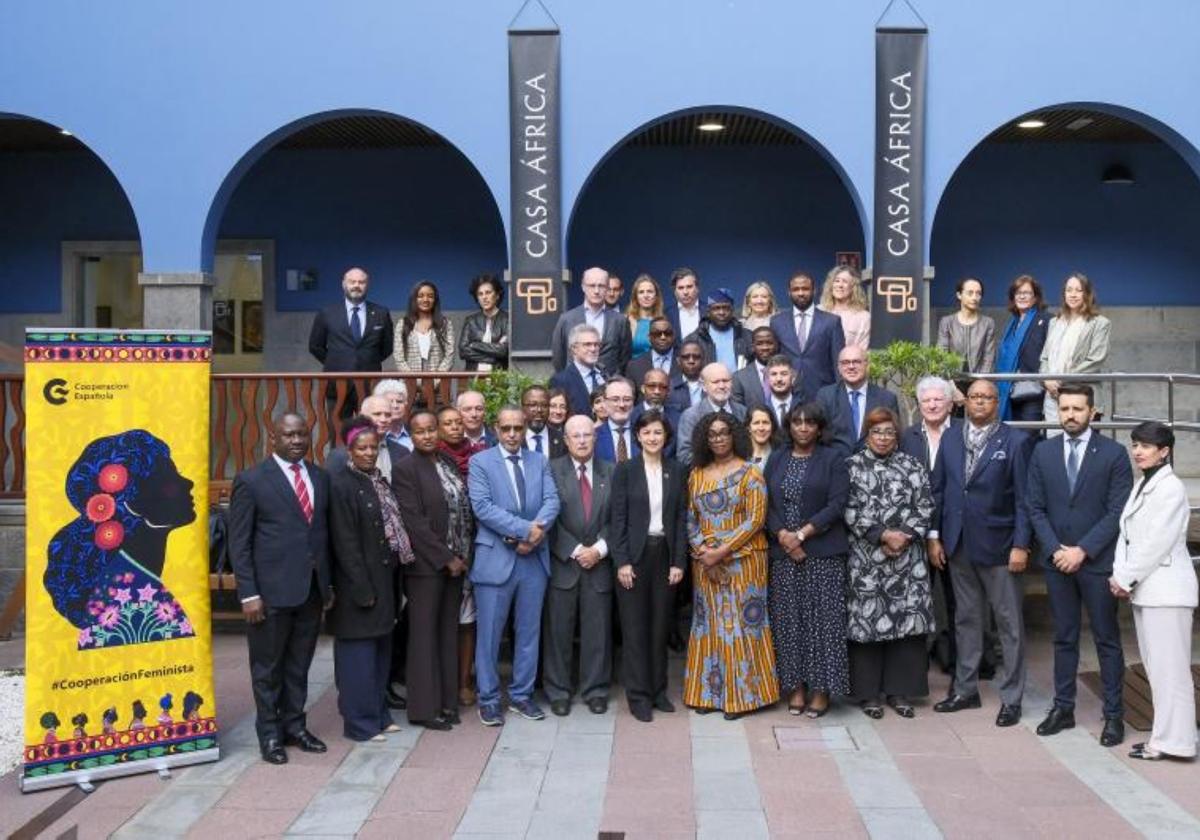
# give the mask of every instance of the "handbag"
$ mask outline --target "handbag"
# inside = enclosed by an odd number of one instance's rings
[[[1041,382],[1032,380],[1022,380],[1014,383],[1010,393],[1010,400],[1014,402],[1020,402],[1042,397],[1044,389]]]

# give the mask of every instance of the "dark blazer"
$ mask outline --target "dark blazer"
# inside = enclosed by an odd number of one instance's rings
[[[609,516],[613,465],[592,457],[592,515],[585,520],[576,463],[569,455],[550,460],[550,471],[558,492],[561,507],[550,541],[552,559],[550,585],[558,589],[573,589],[584,579],[595,592],[610,592],[613,587],[613,570],[609,557],[604,558],[589,570],[583,570],[570,554],[580,545],[591,546],[601,539],[610,542]]]
[[[849,492],[850,482],[846,459],[835,446],[819,445],[815,449],[809,463],[797,518],[802,525],[810,524],[817,530],[802,543],[806,553],[816,558],[847,554],[849,549],[843,516]],[[777,538],[778,532],[788,526],[782,487],[791,450],[791,446],[775,450],[768,459],[765,471],[768,493],[768,507],[766,525],[771,559],[784,559],[786,555]]]
[[[615,467],[612,480],[611,517],[609,547],[614,569],[626,565],[638,566],[644,550],[649,527],[650,511],[644,457],[639,455]],[[686,484],[687,468],[672,458],[662,458],[663,487],[663,524],[670,566],[681,569],[686,567],[688,551],[686,527]]]
[[[566,393],[570,415],[581,414],[592,417],[591,404],[591,389],[572,361],[564,368],[556,372],[549,380],[549,388],[561,388]],[[603,382],[605,377],[598,369],[599,379]]]
[[[596,460],[611,463],[616,463],[616,450],[611,427],[606,422],[596,429],[595,451],[594,456]],[[640,448],[638,444],[636,434],[633,429],[633,417],[632,412],[627,422],[629,428],[630,450],[627,454],[632,457],[640,453]]]
[[[731,324],[734,334],[735,368],[731,373],[735,372],[742,364],[741,360],[752,358],[752,352],[751,331],[746,330],[739,322],[735,321]],[[701,322],[698,329],[686,337],[684,341],[697,341],[701,346],[704,353],[704,363],[708,364],[716,361],[715,342],[711,335],[711,325],[706,317]]]
[[[310,331],[309,351],[321,364],[324,372],[381,372],[383,361],[392,354],[394,341],[394,324],[387,308],[367,301],[363,303],[365,310],[362,338],[357,342],[352,339],[344,299],[321,309],[315,317]]]
[[[748,411],[765,404],[760,373],[756,361],[751,360],[746,366],[734,374],[731,397],[732,401],[744,406]],[[807,395],[798,375],[793,384],[793,398],[788,406],[806,401]]]
[[[829,428],[836,445],[841,448],[847,457],[861,449],[865,443],[865,435],[854,433],[852,413],[849,399],[843,383],[839,381],[822,388],[817,394],[817,400],[822,406],[829,422]],[[897,417],[898,423],[902,423],[897,396],[887,389],[868,383],[865,404],[862,409],[863,424],[865,429],[865,419],[871,410],[878,407],[889,408]]]
[[[929,459],[928,443],[922,431],[922,421],[918,419],[916,423],[904,429],[899,438],[899,450],[915,458],[928,469]],[[952,434],[962,435],[962,421],[956,418],[951,418],[949,426],[943,433],[941,440]]]
[[[236,579],[239,598],[261,597],[266,607],[297,607],[309,598],[312,574],[316,572],[323,600],[327,601],[331,588],[328,514],[330,498],[329,474],[309,461],[304,464],[313,485],[313,520],[311,526],[305,519],[292,485],[272,457],[239,473],[234,479],[229,512],[229,547],[231,563]]]
[[[449,510],[435,462],[422,454],[415,454],[395,465],[393,487],[416,559],[415,563],[405,569],[405,575],[431,576],[439,574],[452,559],[446,537],[449,521]],[[452,459],[439,451],[435,457],[444,459],[458,475],[458,470]]]
[[[795,328],[794,307],[789,305],[786,309],[771,317],[770,326],[778,341],[782,352],[791,358],[805,389],[810,393],[814,393],[820,389],[837,381],[837,357],[845,345],[845,337],[840,318],[823,310],[815,309],[803,352],[799,349]]]
[[[395,623],[398,587],[396,576],[398,562],[387,542],[378,498],[370,479],[347,466],[331,472],[330,531],[334,558],[332,565],[336,601],[328,616],[330,630],[336,637],[346,639],[374,638],[391,633]]]
[[[1048,333],[1048,328],[1052,315],[1043,307],[1038,313],[1027,331],[1019,349],[1018,356],[1017,372],[1038,373],[1040,368],[1040,359]],[[1001,341],[1012,321],[1011,317],[1000,336]]]
[[[412,453],[405,447],[389,439],[386,444],[391,464],[390,475],[384,476],[391,485],[395,486],[396,476],[396,468],[400,462],[410,457]],[[331,451],[325,459],[325,468],[332,473],[337,470],[345,469],[348,464],[348,452],[343,446]]]
[[[1133,477],[1128,455],[1122,446],[1093,430],[1082,459],[1073,494],[1068,491],[1063,436],[1058,436],[1041,441],[1035,447],[1029,461],[1026,503],[1031,524],[1038,541],[1037,560],[1049,565],[1051,555],[1063,545],[1080,546],[1088,556],[1079,571],[1110,576],[1121,514],[1133,486]]]
[[[682,413],[692,406],[691,400],[690,389],[687,382],[682,376],[677,380],[673,380],[670,384],[670,388],[666,403],[675,409],[678,414],[682,415]],[[703,399],[703,392],[701,388],[701,402]]]
[[[542,453],[548,460],[554,458],[565,455],[567,451],[563,435],[565,435],[562,428],[547,424],[545,428],[549,442],[549,451]],[[531,446],[527,438],[526,443],[526,448],[536,451],[535,447]]]
[[[1025,502],[1028,454],[1033,437],[1024,432],[1001,424],[985,447],[970,479],[965,479],[966,448],[963,430],[943,436],[931,482],[935,506],[932,529],[937,530],[948,558],[962,545],[967,560],[978,565],[1007,565],[1011,547],[1029,548],[1032,535]]]
[[[477,370],[480,363],[487,363],[498,369],[507,369],[509,360],[509,346],[507,341],[500,341],[508,335],[508,313],[501,308],[493,319],[492,332],[492,339],[489,343],[482,340],[486,327],[486,318],[481,310],[465,317],[459,336],[458,345],[458,355],[464,361],[466,370]]]
[[[682,328],[680,321],[680,317],[678,304],[672,296],[671,301],[664,309],[664,314],[671,322],[676,338],[676,346],[677,348],[686,336]],[[697,304],[702,322],[704,312],[703,299]]]
[[[632,355],[632,340],[628,320],[624,315],[612,309],[604,309],[604,327],[601,337],[602,346],[598,363],[602,370],[610,374],[623,373]],[[570,330],[576,325],[585,323],[585,306],[581,305],[563,313],[556,325],[551,339],[552,365],[555,371],[560,371],[570,366],[571,358],[568,343]]]
[[[645,374],[654,368],[653,361],[654,351],[651,350],[634,357],[626,367],[625,375],[634,382],[635,386],[640,390]],[[678,360],[672,350],[672,360],[668,373],[670,385],[674,383],[682,377],[678,365]]]

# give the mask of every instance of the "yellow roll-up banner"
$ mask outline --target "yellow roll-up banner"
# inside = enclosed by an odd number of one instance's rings
[[[20,787],[28,791],[214,760],[218,757],[208,577],[208,517],[210,332],[106,330],[59,331],[27,329],[25,355],[26,454],[26,672],[24,761]]]

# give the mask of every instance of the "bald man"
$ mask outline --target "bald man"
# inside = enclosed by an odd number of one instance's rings
[[[394,337],[393,321],[387,308],[366,299],[370,276],[360,267],[351,267],[342,278],[342,299],[323,308],[315,317],[310,331],[309,352],[321,364],[323,372],[380,372],[383,362],[392,352]],[[352,384],[342,413],[347,416],[358,399]],[[331,401],[335,395],[335,384],[332,380],[327,387],[326,398]]]
[[[714,362],[707,365],[701,370],[701,382],[705,397],[698,404],[687,409],[680,418],[678,432],[679,437],[676,449],[676,458],[690,467],[692,450],[691,439],[693,430],[701,418],[710,413],[722,411],[732,414],[737,421],[744,422],[746,417],[746,408],[731,401],[732,387],[732,376],[728,367],[723,364]]]
[[[551,342],[553,368],[557,372],[564,369],[571,359],[568,345],[569,335],[573,327],[585,323],[596,328],[601,334],[601,348],[598,367],[608,376],[623,374],[632,354],[632,339],[628,321],[622,314],[606,306],[609,278],[608,272],[604,268],[594,267],[584,271],[580,284],[584,295],[584,303],[563,313],[556,325]]]
[[[865,352],[859,345],[847,345],[838,354],[838,369],[839,381],[821,388],[817,393],[816,399],[823,407],[834,442],[848,458],[865,445],[864,422],[869,412],[878,407],[888,408],[901,421],[897,396],[887,389],[868,382],[868,360]]]

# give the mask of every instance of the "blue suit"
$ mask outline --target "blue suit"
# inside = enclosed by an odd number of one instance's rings
[[[559,388],[563,390],[567,398],[570,415],[582,414],[588,416],[592,416],[591,403],[591,393],[592,389],[580,373],[574,363],[569,363],[566,367],[554,374],[549,381],[549,388]],[[606,379],[597,366],[597,378],[602,385]]]
[[[505,459],[510,454],[500,445],[475,454],[469,462],[468,491],[478,527],[475,540],[475,555],[469,578],[474,585],[478,617],[476,664],[480,705],[499,707],[500,687],[497,666],[501,636],[510,610],[515,606],[514,669],[509,695],[513,701],[525,701],[531,697],[537,669],[542,604],[551,567],[547,539],[528,555],[517,555],[517,542],[526,539],[535,520],[549,533],[559,511],[558,495],[544,455],[525,449],[519,451],[525,486],[525,505],[520,504],[510,481]]]
[[[771,317],[770,326],[776,337],[781,351],[790,358],[807,393],[813,394],[823,387],[837,382],[837,359],[845,344],[845,335],[839,316],[814,308],[803,351],[799,346],[795,326],[794,307],[788,305],[787,309]]]
[[[606,422],[596,429],[596,440],[594,454],[594,458],[600,461],[611,463],[616,463],[616,445],[613,432],[610,423]],[[641,453],[639,448],[636,435],[633,430],[633,413],[626,422],[628,429],[628,457],[631,458]]]
[[[1086,607],[1098,655],[1104,690],[1104,717],[1119,718],[1123,715],[1122,688],[1124,664],[1117,613],[1117,602],[1107,583],[1112,570],[1121,513],[1133,486],[1133,475],[1125,448],[1093,431],[1086,445],[1079,444],[1080,465],[1073,493],[1067,480],[1065,437],[1053,437],[1037,444],[1030,459],[1027,498],[1030,521],[1038,539],[1038,559],[1044,567],[1054,629],[1055,706],[1068,710],[1074,709],[1081,625],[1081,607]],[[1064,545],[1081,547],[1087,554],[1082,566],[1071,575],[1059,571],[1052,562],[1052,554]]]

